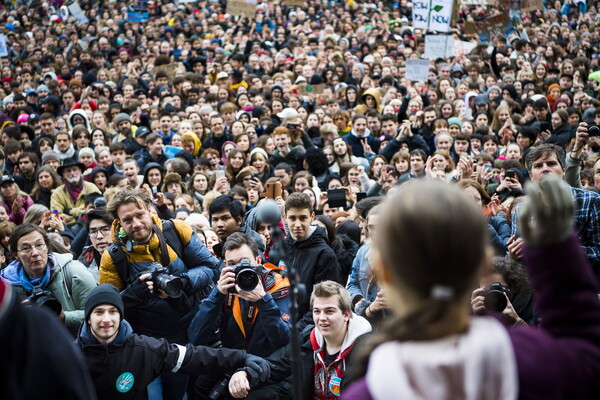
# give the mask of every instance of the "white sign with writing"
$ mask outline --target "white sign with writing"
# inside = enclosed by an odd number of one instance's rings
[[[7,57],[8,55],[7,38],[4,34],[0,34],[0,57]]]
[[[434,3],[433,0],[413,0],[413,28],[424,29],[428,29],[440,32],[446,32],[450,31],[450,25],[453,6],[453,0],[436,0]]]
[[[430,62],[429,60],[417,59],[408,59],[406,62],[406,77],[412,81],[427,81],[428,77]]]
[[[421,56],[424,58],[435,59],[440,58],[447,58],[453,56],[453,48],[454,38],[453,36],[439,35],[425,35],[425,53]]]

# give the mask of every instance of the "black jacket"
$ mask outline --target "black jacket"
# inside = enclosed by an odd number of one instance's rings
[[[566,123],[553,131],[552,136],[546,140],[546,143],[552,143],[557,144],[565,148],[570,143],[571,139],[575,137],[575,133],[573,128],[568,124]]]
[[[200,346],[170,344],[164,339],[160,339],[134,334],[128,322],[122,319],[117,336],[109,345],[100,344],[93,336],[87,323],[82,326],[77,342],[81,349],[90,372],[98,395],[98,399],[147,399],[147,386],[157,377],[163,373],[169,371],[187,373],[195,373],[213,371],[227,372],[243,365],[246,355],[245,351],[224,349],[218,349]],[[184,354],[183,359],[178,363],[180,355]]]
[[[289,252],[286,258],[288,271],[292,265],[299,275],[301,283],[305,284],[307,296],[299,304],[300,316],[309,310],[309,294],[315,284],[327,280],[332,280],[345,285],[341,280],[341,270],[336,256],[332,248],[329,246],[325,230],[321,226],[316,226],[313,232],[308,238],[303,241],[295,241],[289,234],[285,240]]]

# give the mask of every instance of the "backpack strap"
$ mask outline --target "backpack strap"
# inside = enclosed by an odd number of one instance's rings
[[[175,226],[173,220],[166,220],[168,221],[163,221],[162,232],[167,243],[175,252],[179,258],[183,260],[183,244],[179,232]]]
[[[73,291],[73,282],[72,284],[73,276],[73,272],[70,266],[72,260],[71,260],[65,264],[62,269],[64,278],[69,296],[72,297]]]
[[[126,255],[122,248],[117,243],[111,243],[108,249],[112,258],[114,264],[118,274],[124,284],[127,285],[130,278],[130,273],[127,260]]]

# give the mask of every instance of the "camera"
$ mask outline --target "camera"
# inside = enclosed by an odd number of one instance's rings
[[[32,305],[44,306],[52,310],[55,314],[60,315],[62,311],[62,305],[54,298],[49,290],[45,290],[40,288],[34,288],[31,293],[27,299],[28,303]]]
[[[588,125],[588,135],[591,137],[596,137],[600,136],[600,125],[596,124],[592,124],[594,125]]]
[[[246,257],[240,261],[240,263],[232,267],[235,275],[236,283],[239,288],[244,291],[250,291],[254,290],[260,281],[259,268],[251,263]],[[238,293],[234,286],[228,290],[231,293]]]
[[[503,285],[499,282],[492,282],[488,287],[484,289],[483,293],[484,301],[484,305],[487,310],[491,311],[502,312],[506,308],[507,304],[507,300],[505,294],[509,295],[510,291],[509,288]]]
[[[226,374],[224,378],[217,383],[211,390],[208,395],[208,399],[213,400],[217,400],[224,399],[227,394],[229,393],[228,384],[230,380],[231,376],[230,374]]]
[[[153,263],[149,269],[141,274],[149,273],[151,274],[150,279],[157,288],[163,290],[170,298],[177,298],[182,295],[183,283],[181,277],[169,275],[170,271],[163,266],[157,263]]]

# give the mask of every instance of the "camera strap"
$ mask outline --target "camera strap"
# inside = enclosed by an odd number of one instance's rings
[[[170,263],[170,259],[167,244],[164,236],[162,231],[158,228],[158,226],[154,224],[153,226],[153,230],[154,232],[157,236],[159,240],[159,244],[161,251],[161,263],[165,268],[170,269],[169,267]]]

